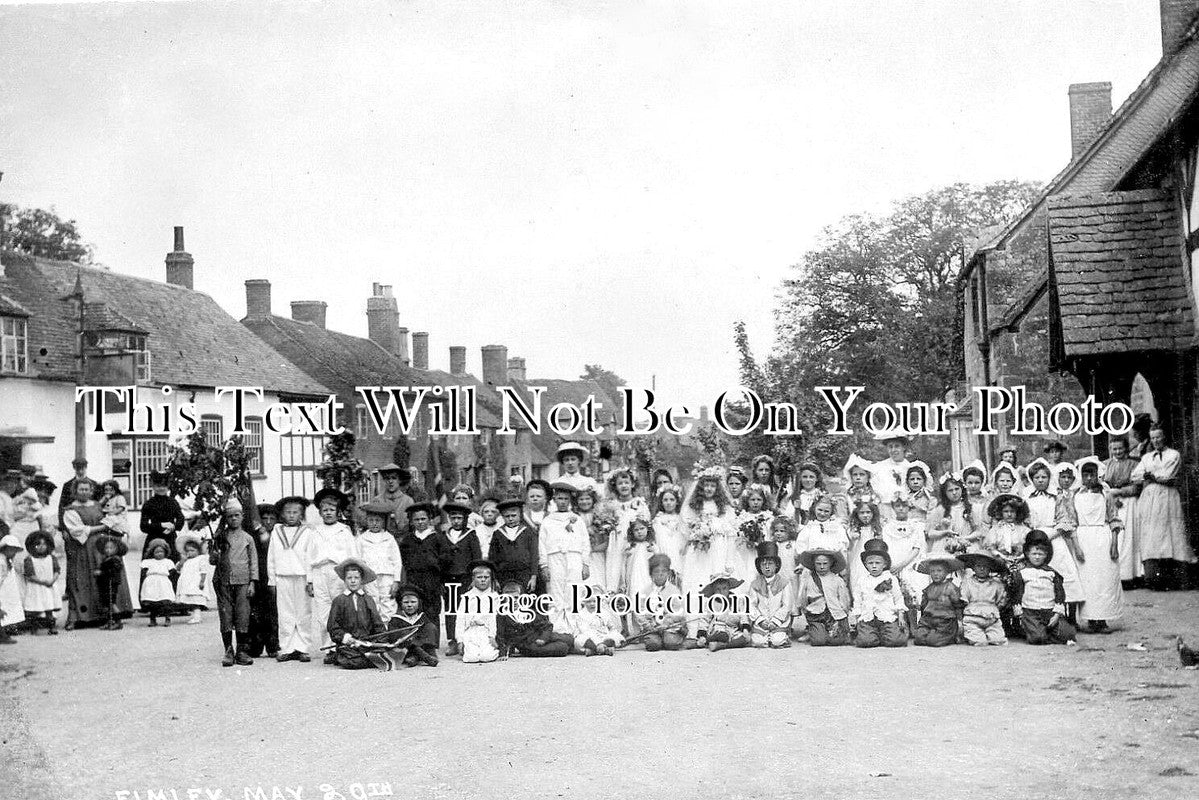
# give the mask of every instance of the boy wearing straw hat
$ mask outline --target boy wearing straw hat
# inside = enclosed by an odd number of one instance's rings
[[[1005,568],[1001,561],[985,553],[966,553],[957,555],[958,560],[971,571],[971,575],[962,579],[961,596],[964,605],[962,624],[964,637],[972,646],[1005,645],[1007,641],[1000,615],[1000,609],[1006,601],[1006,592],[1003,581],[995,574]]]
[[[236,497],[231,496],[225,504],[223,522],[214,539],[209,554],[209,563],[214,566],[213,582],[217,597],[221,636],[225,651],[221,666],[252,665],[253,660],[248,651],[248,635],[250,620],[250,602],[254,594],[259,571],[256,546],[252,538],[243,528],[243,507]],[[237,641],[235,654],[233,638],[235,632]]]
[[[699,617],[696,640],[699,647],[707,646],[711,652],[750,646],[751,624],[748,615],[739,611],[738,604],[744,602],[742,598],[730,596],[732,591],[744,582],[726,569],[712,575],[708,583],[701,591],[706,600],[706,613]]]
[[[915,646],[942,647],[954,644],[960,635],[960,623],[963,605],[958,588],[950,578],[951,574],[964,570],[962,562],[948,553],[934,553],[923,558],[916,566],[916,571],[929,576],[930,582],[923,589],[920,606],[920,618],[913,635]]]
[[[327,631],[334,645],[334,663],[344,669],[366,669],[374,667],[384,670],[394,669],[394,661],[386,651],[376,651],[372,644],[387,632],[374,601],[363,587],[376,580],[375,572],[359,558],[351,557],[341,562],[333,568],[346,587],[332,602],[327,624]]]
[[[899,619],[906,609],[898,578],[889,572],[892,564],[886,543],[878,538],[867,540],[860,558],[867,573],[853,590],[854,607],[850,614],[851,618],[856,618],[856,634],[855,645],[860,648],[887,647],[903,647],[907,645],[907,632],[900,626]]]
[[[777,542],[769,541],[758,544],[755,568],[758,574],[752,582],[750,588],[751,644],[755,647],[786,648],[790,646],[790,628],[795,605],[794,587],[792,576],[781,574],[782,563]]]
[[[839,576],[846,568],[844,556],[837,550],[816,548],[803,551],[796,559],[802,568],[797,595],[797,606],[803,614],[806,622],[810,646],[840,646],[848,644],[850,640],[848,618],[851,602],[850,594],[844,579]]]

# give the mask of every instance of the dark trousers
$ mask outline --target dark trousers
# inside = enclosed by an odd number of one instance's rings
[[[676,631],[666,631],[659,633],[647,635],[644,640],[645,651],[652,652],[661,650],[674,651],[681,650],[685,637],[684,633]]]
[[[222,581],[217,581],[215,585],[221,633],[226,633],[235,631],[240,634],[248,633],[250,622],[250,600],[248,596],[248,584],[231,585]]]
[[[258,657],[264,653],[277,653],[279,649],[277,608],[274,587],[267,587],[259,582],[255,596],[250,602],[250,617],[248,633],[249,652],[252,657]]]
[[[445,627],[448,642],[456,642],[456,609],[447,609],[447,613],[445,617]],[[457,584],[460,588],[459,597],[468,589],[470,582],[470,575],[454,575],[446,578],[444,582],[444,586],[451,586]]]
[[[918,646],[937,647],[949,646],[956,642],[959,631],[959,627],[956,619],[946,619],[930,618],[925,614],[920,620],[914,633],[914,644]]]
[[[548,637],[545,644],[539,645],[532,643],[516,648],[519,655],[530,657],[561,657],[569,654],[573,644],[573,638],[565,634],[551,633]]]
[[[819,615],[815,615],[805,612],[805,617],[810,645],[815,647],[848,645],[850,639],[847,619],[835,619],[826,611]]]
[[[407,580],[418,588],[422,592],[424,603],[424,610],[430,619],[436,623],[438,629],[432,646],[436,648],[440,641],[440,618],[443,601],[443,584],[439,573],[421,573],[413,571],[407,574]]]
[[[904,647],[908,644],[906,634],[897,621],[886,622],[876,620],[862,620],[857,624],[855,645],[860,648],[887,647]]]
[[[1053,626],[1048,625],[1053,613],[1052,609],[1029,609],[1025,608],[1021,616],[1020,620],[1027,642],[1034,645],[1063,644],[1076,639],[1076,630],[1066,619],[1062,614]]]

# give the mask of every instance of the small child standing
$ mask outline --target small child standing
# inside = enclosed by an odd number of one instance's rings
[[[442,508],[448,519],[448,528],[439,534],[442,555],[441,574],[445,586],[457,586],[460,592],[466,590],[471,582],[471,565],[482,559],[479,542],[473,531],[467,530],[467,525],[471,512],[468,506],[457,503],[448,503]],[[447,638],[447,656],[461,655],[462,649],[457,637],[456,614],[446,612],[445,617],[445,626]]]
[[[899,491],[890,504],[892,510],[889,518],[883,525],[881,537],[888,545],[889,552],[894,554],[891,572],[898,577],[908,608],[906,615],[906,628],[913,632],[917,626],[917,611],[924,588],[928,581],[925,575],[916,571],[915,567],[925,548],[925,530],[923,524],[909,518],[910,508],[906,492]]]
[[[656,503],[656,513],[652,519],[653,535],[657,552],[668,556],[672,564],[681,565],[684,550],[687,542],[688,534],[682,523],[680,512],[683,495],[682,490],[674,484],[665,484],[658,489]]]
[[[899,616],[907,610],[897,578],[889,572],[892,562],[885,542],[880,539],[869,539],[859,559],[865,568],[865,575],[858,585],[853,586],[854,607],[851,613],[856,622],[856,634],[855,645],[860,648],[887,647],[903,647],[907,645],[907,635],[898,622]]]
[[[798,562],[804,568],[799,577],[799,588],[797,594],[797,606],[805,617],[810,646],[841,646],[849,643],[849,628],[847,620],[851,605],[849,590],[840,574],[845,571],[844,557],[839,551],[828,549],[809,549],[798,555]]]
[[[626,538],[621,579],[618,591],[630,595],[646,593],[651,582],[649,572],[649,560],[656,551],[656,544],[653,531],[648,520],[641,517],[634,517],[629,521],[626,532]]]
[[[1019,619],[1028,643],[1034,645],[1056,644],[1075,645],[1076,631],[1066,618],[1066,594],[1062,575],[1048,565],[1053,558],[1054,548],[1048,535],[1040,530],[1032,530],[1024,542],[1025,565],[1015,575],[1013,597],[1013,614]]]
[[[949,578],[951,574],[965,569],[962,562],[947,554],[931,554],[921,560],[916,569],[930,578],[930,582],[923,589],[920,607],[921,612],[919,622],[914,631],[914,642],[917,646],[940,647],[954,644],[960,634],[960,627],[963,605],[958,588]]]
[[[289,496],[278,501],[276,507],[280,521],[273,528],[267,555],[267,582],[273,587],[276,609],[278,653],[276,660],[282,662],[291,660],[310,662],[312,607],[311,587],[308,583],[311,559],[310,549],[314,533],[304,520],[304,514],[309,502],[302,496]]]
[[[115,536],[105,534],[97,537],[94,544],[99,554],[99,561],[95,571],[99,593],[99,599],[103,606],[106,621],[103,630],[118,630],[124,627],[117,604],[126,581],[124,559],[128,549],[124,541]]]
[[[374,601],[384,622],[389,621],[397,612],[396,594],[402,573],[402,559],[396,539],[385,527],[393,509],[389,504],[381,502],[370,502],[359,507],[365,516],[366,529],[358,536],[363,561],[376,573],[376,580],[367,584],[364,588]]]
[[[436,507],[429,503],[414,503],[408,507],[409,529],[399,544],[404,571],[404,582],[411,584],[420,590],[424,612],[436,623],[437,637],[434,643],[435,649],[440,640],[443,583],[441,570],[444,559],[443,547],[444,537],[436,534],[434,519],[439,516]]]
[[[472,562],[469,566],[471,586],[460,598],[456,610],[456,620],[463,663],[488,663],[496,660],[499,655],[496,639],[496,615],[494,605],[498,596],[493,587],[494,566],[488,561],[480,559]]]
[[[1005,603],[1006,594],[1003,581],[994,574],[1003,568],[1002,562],[984,553],[964,553],[956,557],[973,574],[963,579],[961,585],[961,600],[965,604],[962,620],[963,633],[966,640],[973,646],[1005,645],[1007,641],[1000,615],[1000,609]]]
[[[201,552],[200,542],[191,536],[177,538],[177,544],[181,551],[181,560],[178,565],[177,602],[180,607],[187,608],[189,612],[188,624],[199,624],[202,620],[202,613],[207,607],[207,598],[210,581],[210,566],[205,559],[200,558]]]
[[[744,597],[733,598],[730,593],[743,582],[727,570],[712,575],[707,585],[702,589],[702,593],[708,600],[707,613],[701,615],[698,624],[696,640],[699,647],[707,646],[711,652],[750,646],[751,625],[748,615],[738,611],[738,604],[746,602]],[[716,602],[713,598],[722,598],[722,602]]]
[[[327,487],[317,492],[314,498],[321,522],[312,527],[308,548],[310,559],[308,575],[309,594],[312,598],[313,628],[322,634],[322,646],[328,646],[331,642],[328,635],[328,618],[333,600],[345,590],[344,583],[337,573],[337,565],[360,556],[359,542],[345,523],[340,520],[341,514],[348,505],[348,498],[338,490]],[[330,649],[325,658],[325,664],[335,664],[337,659],[336,651]]]
[[[25,545],[28,555],[24,561],[24,584],[23,605],[26,616],[36,620],[40,615],[49,635],[57,635],[55,616],[61,607],[60,594],[53,589],[61,573],[60,565],[53,553],[53,538],[48,534],[40,530],[29,533],[25,540]]]
[[[524,523],[523,512],[524,501],[516,497],[501,501],[498,506],[504,524],[491,539],[488,558],[496,567],[496,582],[500,584],[510,579],[520,582],[528,592],[533,590],[538,566],[538,533]]]
[[[15,644],[9,629],[24,621],[24,613],[19,601],[20,591],[0,592],[0,644]],[[13,582],[13,589],[15,590],[14,558],[21,548],[18,539],[10,533],[5,533],[0,539],[0,587],[4,587],[6,583]],[[15,598],[10,602],[9,597]]]
[[[751,643],[755,647],[786,648],[790,646],[790,629],[795,606],[794,588],[791,575],[781,573],[782,564],[777,543],[771,541],[758,544],[755,566],[758,575],[753,581],[750,588]]]
[[[171,622],[169,613],[176,600],[172,579],[177,573],[175,565],[169,558],[169,546],[164,540],[154,539],[145,547],[149,557],[142,560],[140,565],[141,575],[141,585],[139,600],[142,609],[148,612],[150,617],[149,627],[154,627],[158,625],[157,617],[163,616],[163,626],[170,626]]]
[[[256,505],[259,526],[251,536],[256,547],[259,571],[255,577],[257,589],[251,604],[250,625],[248,635],[248,652],[253,659],[265,655],[276,660],[279,655],[277,603],[269,574],[269,549],[273,531],[278,523],[279,515],[275,504],[263,504]]]
[[[258,574],[257,549],[251,537],[243,528],[243,507],[235,497],[230,497],[224,507],[224,519],[211,544],[208,559],[214,570],[214,585],[216,590],[222,640],[225,651],[221,666],[246,666],[254,664],[248,652],[248,636],[250,617],[250,602],[254,594]],[[235,655],[233,636],[237,633],[237,650]]]
[[[856,585],[866,579],[866,570],[861,558],[867,542],[881,536],[881,523],[878,507],[872,503],[862,501],[853,507],[848,526],[848,533],[851,544],[847,558],[849,565],[848,583],[851,590],[856,592]]]

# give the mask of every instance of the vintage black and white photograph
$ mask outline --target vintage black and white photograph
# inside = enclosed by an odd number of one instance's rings
[[[44,3],[0,2],[0,799],[10,800],[372,800],[376,798],[1194,798],[1199,779],[1199,0],[591,0],[284,0]]]

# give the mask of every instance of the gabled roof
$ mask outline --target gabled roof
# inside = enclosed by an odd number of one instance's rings
[[[1025,211],[975,251],[959,277],[963,279],[972,271],[978,258],[987,251],[1002,248],[1038,214],[1043,211],[1050,196],[1068,193],[1082,194],[1111,191],[1134,169],[1146,153],[1174,124],[1183,110],[1192,103],[1199,88],[1199,20],[1192,25],[1179,48],[1161,59],[1116,111],[1086,149],[1051,180]],[[1031,282],[1045,282],[1048,276],[1044,273]]]
[[[208,295],[180,286],[127,275],[105,269],[8,252],[4,253],[5,275],[0,280],[0,292],[29,311],[28,329],[31,376],[51,380],[75,381],[75,347],[79,322],[72,302],[63,299],[72,294],[78,277],[85,303],[103,303],[107,313],[145,332],[152,359],[152,384],[205,387],[226,386],[262,386],[268,391],[311,397],[327,396],[328,389],[296,367],[231,317]]]
[[[149,334],[147,330],[103,302],[85,302],[84,306],[83,325],[85,331],[115,331],[142,334]]]
[[[1178,208],[1167,192],[1155,190],[1060,196],[1049,199],[1049,224],[1052,286],[1061,326],[1061,343],[1053,349],[1066,358],[1084,355],[1184,349],[1194,343],[1194,312],[1183,259],[1182,226]]]

